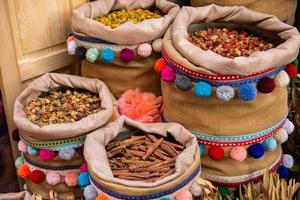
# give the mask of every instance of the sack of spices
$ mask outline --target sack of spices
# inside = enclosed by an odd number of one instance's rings
[[[159,76],[153,71],[152,67],[155,61],[160,55],[162,42],[162,38],[167,29],[172,22],[179,10],[179,6],[171,2],[164,0],[156,0],[136,1],[132,0],[124,2],[120,0],[99,0],[82,5],[73,11],[72,22],[73,35],[68,38],[67,44],[69,54],[75,55],[82,60],[81,75],[85,77],[99,78],[104,81],[117,99],[126,90],[139,87],[142,91],[153,92],[158,96],[160,93]]]
[[[259,177],[263,174],[263,170],[267,167],[271,170],[275,170],[281,163],[281,144],[287,140],[289,133],[293,132],[294,126],[287,118],[288,111],[287,96],[287,86],[298,71],[294,61],[299,53],[300,41],[299,33],[296,28],[290,26],[269,15],[255,12],[243,7],[224,7],[213,5],[204,7],[183,7],[175,19],[173,24],[164,37],[163,46],[163,57],[155,62],[155,70],[160,72],[162,80],[163,114],[166,121],[178,122],[194,133],[203,151],[202,164],[202,174],[204,178],[221,185],[230,186],[235,186]],[[284,157],[289,162],[278,169],[288,171],[292,164],[292,156]]]
[[[261,0],[249,0],[245,1],[235,0],[191,0],[191,5],[195,7],[206,6],[210,5],[211,4],[215,4],[221,6],[244,6],[252,10],[276,16],[279,20],[289,24],[293,25],[295,20],[295,16],[297,5],[297,0],[275,0],[271,1]]]
[[[109,124],[105,127],[95,131],[87,137],[84,152],[88,165],[91,185],[85,188],[85,198],[89,191],[94,191],[94,199],[98,194],[106,196],[110,199],[158,199],[164,197],[175,197],[177,192],[186,189],[188,190],[193,181],[199,177],[200,171],[200,156],[196,139],[192,134],[180,125],[176,123],[155,123],[143,124],[122,116],[117,120]]]
[[[62,199],[71,198],[78,198],[83,196],[83,192],[81,188],[84,184],[80,176],[80,172],[86,171],[86,164],[83,155],[83,147],[86,135],[98,128],[107,124],[112,117],[113,113],[113,98],[106,85],[101,81],[97,79],[82,78],[77,76],[62,74],[48,73],[32,82],[17,98],[15,102],[14,113],[14,121],[20,132],[15,131],[15,135],[19,134],[19,137],[13,137],[18,140],[18,148],[22,155],[16,160],[15,164],[18,169],[18,176],[25,179],[28,190],[32,193],[40,196],[45,199],[49,199],[58,198]]]

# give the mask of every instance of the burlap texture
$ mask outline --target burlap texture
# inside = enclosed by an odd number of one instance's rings
[[[200,68],[204,68],[215,73],[227,75],[248,75],[266,70],[275,67],[279,67],[287,64],[293,61],[298,56],[300,45],[300,35],[296,28],[288,25],[282,22],[273,16],[252,11],[242,6],[222,7],[214,4],[206,7],[183,7],[176,17],[172,26],[172,42],[177,51],[184,57],[188,59],[192,63],[196,65]],[[195,24],[208,23],[211,22],[215,22],[243,24],[250,24],[259,29],[276,33],[284,42],[276,47],[266,51],[255,52],[248,57],[236,57],[232,59],[217,54],[211,51],[205,51],[188,41],[188,28],[190,24]],[[194,70],[201,73],[202,69]],[[167,35],[165,39],[169,39]]]
[[[23,192],[10,193],[0,194],[0,199],[3,200],[31,200],[31,194],[27,191],[21,191]]]
[[[288,22],[288,24],[292,25],[294,24],[296,7],[297,7],[297,0],[191,0],[191,5],[195,7],[204,6],[206,6],[214,3],[214,4],[222,6],[244,6],[252,10],[272,15],[275,15],[279,20]]]
[[[112,63],[104,63],[100,61],[96,61],[95,63],[91,63],[85,60],[82,61],[81,71],[81,75],[85,77],[98,78],[105,82],[112,93],[118,99],[126,90],[130,89],[134,89],[138,87],[143,91],[152,92],[157,95],[161,95],[160,82],[160,76],[153,70],[154,62],[158,59],[160,55],[158,53],[152,52],[151,56],[144,58],[139,56],[134,60],[128,63],[123,62],[119,59],[115,59]],[[120,54],[117,51],[116,54]],[[118,57],[118,55],[115,56]]]
[[[89,171],[99,178],[107,182],[118,184],[130,187],[134,187],[145,188],[155,187],[166,183],[175,179],[185,172],[195,160],[195,154],[198,148],[197,142],[195,137],[187,130],[182,126],[176,123],[151,123],[145,124],[139,123],[128,118],[123,116],[117,120],[108,124],[108,125],[103,128],[97,130],[87,136],[84,151],[84,155],[89,167]],[[175,140],[186,147],[182,153],[177,157],[175,165],[176,171],[174,174],[153,183],[146,183],[139,181],[131,181],[119,179],[114,177],[111,169],[109,165],[106,153],[105,146],[119,134],[121,129],[127,125],[137,129],[141,130],[147,133],[152,133],[163,136],[167,136],[168,133],[172,135]]]
[[[21,132],[31,137],[43,140],[49,140],[69,138],[85,134],[107,123],[113,114],[113,99],[112,95],[105,84],[101,80],[85,78],[77,76],[62,74],[48,73],[33,81],[17,98],[14,107],[14,121]],[[94,93],[98,94],[101,101],[101,106],[102,110],[94,114],[88,116],[76,122],[72,123],[51,124],[41,127],[32,123],[28,120],[24,111],[23,110],[24,105],[26,105],[34,98],[39,96],[43,92],[47,92],[51,88],[57,88],[63,86],[73,88],[85,89]]]
[[[176,15],[179,11],[179,6],[171,2],[164,0],[145,0],[141,1],[131,0],[99,0],[85,4],[78,8],[73,11],[72,22],[72,28],[75,33],[85,35],[118,44],[137,44],[145,42],[148,42],[163,36],[167,29],[174,19]],[[99,16],[103,16],[111,11],[117,10],[122,8],[129,9],[145,8],[149,8],[153,7],[154,6],[163,12],[165,14],[161,18],[153,19],[146,20],[140,23],[136,24],[131,22],[127,22],[114,29],[104,25],[93,19],[94,18]]]

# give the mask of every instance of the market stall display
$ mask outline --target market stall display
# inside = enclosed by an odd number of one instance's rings
[[[288,169],[293,163],[292,157],[286,154],[282,157],[281,144],[285,142],[294,128],[293,123],[287,119],[288,108],[287,103],[287,85],[297,72],[297,67],[292,63],[299,53],[300,39],[297,29],[281,22],[276,18],[266,14],[258,13],[242,7],[224,7],[211,5],[204,7],[183,7],[176,17],[172,26],[166,33],[163,43],[163,57],[155,63],[155,70],[161,74],[164,118],[168,121],[178,122],[194,133],[197,138],[202,150],[202,176],[207,179],[219,185],[234,187],[246,182],[259,179],[266,165],[272,172],[279,168],[279,173],[283,178],[288,176]],[[212,50],[200,48],[189,41],[189,34],[211,30],[220,30],[225,28],[231,31],[247,32],[269,40],[274,45],[271,49],[253,52],[246,56],[224,56],[223,52],[216,53]],[[242,44],[238,50],[243,51]]]
[[[138,87],[143,91],[153,92],[158,96],[160,92],[159,76],[153,71],[152,67],[155,61],[160,55],[162,42],[162,38],[168,27],[172,22],[179,10],[179,6],[171,2],[165,0],[129,1],[125,2],[118,0],[107,0],[103,1],[99,0],[85,4],[73,11],[72,22],[73,35],[69,37],[67,42],[69,54],[75,55],[82,60],[81,75],[85,77],[99,78],[105,82],[117,99],[124,91]]]
[[[113,99],[111,94],[105,84],[99,80],[95,79],[91,79],[70,75],[50,73],[45,75],[34,81],[20,94],[16,100],[14,110],[14,120],[20,132],[15,131],[14,138],[19,141],[18,148],[22,155],[15,162],[17,169],[18,176],[25,179],[27,189],[31,194],[35,194],[47,199],[56,197],[62,199],[77,199],[83,197],[82,182],[84,178],[82,174],[87,170],[85,160],[83,156],[83,147],[86,136],[88,133],[106,124],[111,118],[113,114]]]

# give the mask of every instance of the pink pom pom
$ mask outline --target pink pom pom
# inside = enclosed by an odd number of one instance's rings
[[[185,189],[184,189],[180,191],[176,194],[175,199],[176,200],[193,200],[193,196],[192,196],[191,192]]]
[[[26,153],[27,151],[27,144],[22,140],[21,139],[18,143],[18,150],[21,152]]]
[[[161,76],[162,80],[166,81],[167,82],[173,82],[175,80],[176,76],[176,75],[173,70],[173,69],[169,67],[165,67],[161,72]]]
[[[80,171],[83,172],[87,172],[88,168],[87,167],[87,163],[83,163],[80,168]]]
[[[60,183],[61,178],[60,175],[55,172],[51,171],[47,173],[46,178],[47,183],[51,185],[58,185],[56,184]]]
[[[235,160],[240,161],[242,161],[246,159],[247,155],[247,151],[244,147],[238,146],[234,147],[233,147],[230,152],[230,157]]]
[[[69,187],[73,187],[77,185],[78,178],[78,174],[75,172],[70,172],[72,173],[68,173],[65,177],[65,182]]]
[[[151,55],[152,51],[152,47],[151,45],[147,43],[142,43],[144,44],[140,44],[137,50],[137,52],[140,56],[145,57],[147,57]]]
[[[41,149],[39,152],[39,158],[40,156],[41,160],[46,161],[52,160],[56,155],[56,153],[52,151],[44,149]]]

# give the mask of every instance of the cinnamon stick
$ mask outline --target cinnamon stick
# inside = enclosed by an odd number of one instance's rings
[[[144,160],[146,160],[158,147],[162,142],[164,139],[165,138],[160,138],[160,139],[156,141],[153,145],[149,147],[146,153],[142,158]]]

